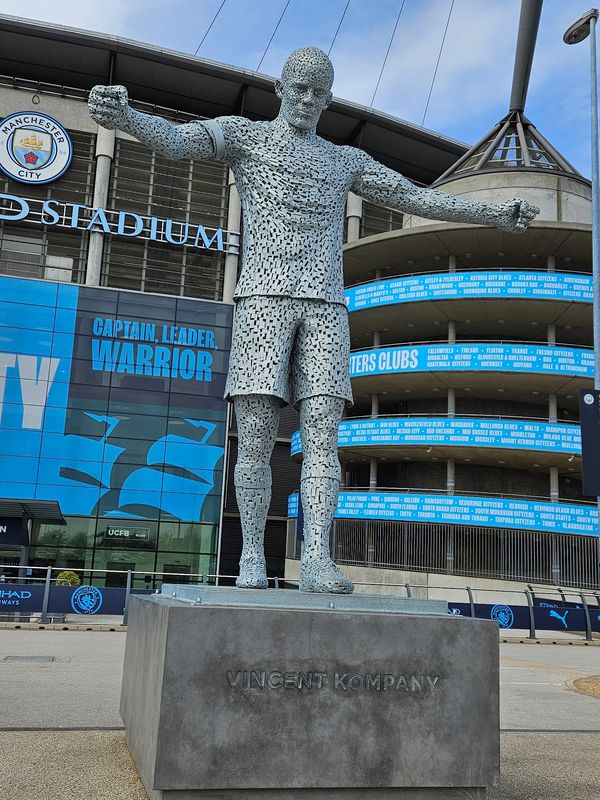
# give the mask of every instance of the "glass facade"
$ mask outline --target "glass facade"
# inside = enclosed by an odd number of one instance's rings
[[[201,223],[208,228],[215,229],[225,225],[227,205],[227,169],[220,163],[197,161],[170,161],[157,155],[140,143],[123,139],[117,139],[108,206],[115,209],[124,209],[143,215],[171,218],[184,223]],[[224,258],[222,254],[207,253],[194,248],[112,238],[105,244],[102,281],[105,285],[142,291],[219,300],[222,292]]]
[[[403,227],[403,216],[402,212],[376,205],[365,201],[363,204],[363,214],[361,226],[361,237],[365,237],[377,234],[400,229]]]
[[[65,227],[48,227],[37,224],[38,220],[32,217],[32,221],[17,223],[0,220],[0,274],[40,278],[55,278],[77,282],[84,282],[88,237],[86,233]],[[70,130],[73,147],[73,159],[70,169],[56,182],[39,186],[19,184],[0,172],[0,193],[40,200],[51,200],[88,205],[92,203],[95,168],[94,150],[95,146],[95,136]]]
[[[66,528],[44,524],[34,529],[28,560],[34,564],[105,570],[105,581],[123,580],[110,571],[135,569],[138,586],[148,584],[147,576],[158,570],[191,574],[215,572],[221,506],[228,412],[223,396],[230,342],[232,307],[226,304],[43,281],[0,277],[2,351],[0,355],[0,497],[58,501],[69,522]]]

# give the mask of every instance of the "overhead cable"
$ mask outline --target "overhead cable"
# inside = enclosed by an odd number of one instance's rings
[[[402,12],[405,4],[405,0],[402,0],[400,7],[393,29],[388,46],[381,69],[370,104],[372,107],[374,102],[379,86],[387,61],[389,54],[395,35]]]
[[[202,38],[194,54],[197,55],[205,40],[213,26],[220,13],[222,9],[225,4],[226,0],[222,0],[222,1],[219,7]]]
[[[342,14],[336,30],[330,46],[328,52],[329,56],[334,45],[343,22],[351,0],[347,0],[345,7]]]
[[[455,0],[451,0],[450,7],[442,40],[431,84],[421,124],[422,125],[424,124],[429,105],[441,58],[451,17]]]
[[[269,40],[256,69],[257,72],[260,68],[268,50],[283,18],[291,1],[292,0],[287,0],[287,1],[276,25]]]

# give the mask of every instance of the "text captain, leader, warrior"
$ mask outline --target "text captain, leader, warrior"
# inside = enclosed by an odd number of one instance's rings
[[[159,117],[146,115],[130,108],[124,86],[94,87],[89,98],[90,115],[102,126],[127,132],[163,156],[175,159],[223,160],[233,171],[243,210],[243,247],[241,275],[235,291],[236,311],[226,396],[234,401],[240,447],[234,481],[244,535],[238,587],[267,587],[263,540],[271,492],[270,459],[278,428],[279,408],[289,402],[299,409],[303,450],[301,493],[304,512],[304,548],[300,573],[301,591],[349,593],[353,587],[329,557],[329,534],[340,486],[340,466],[337,453],[337,431],[344,405],[353,401],[349,379],[349,331],[343,291],[342,255],[344,211],[349,190],[372,202],[427,218],[490,225],[517,232],[525,229],[539,210],[518,199],[498,205],[478,203],[419,187],[359,149],[331,144],[315,134],[320,114],[332,101],[333,66],[325,53],[315,47],[297,49],[288,58],[274,89],[282,104],[277,118],[269,122],[254,122],[242,117],[228,116],[176,126]]]

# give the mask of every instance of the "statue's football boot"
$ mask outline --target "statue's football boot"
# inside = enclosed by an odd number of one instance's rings
[[[351,594],[354,588],[352,582],[344,576],[332,560],[324,556],[319,556],[301,561],[300,571],[299,590],[304,592],[346,594]]]
[[[266,569],[266,565],[264,555],[256,555],[246,556],[242,553],[240,560],[240,566],[239,575],[236,581],[236,587],[244,589],[264,589],[268,588],[268,583]]]

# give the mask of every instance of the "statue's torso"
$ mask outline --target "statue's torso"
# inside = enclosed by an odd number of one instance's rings
[[[339,147],[315,136],[307,138],[290,135],[289,130],[278,128],[277,123],[251,123],[245,119],[239,131],[233,118],[226,118],[222,124],[227,145],[227,160],[234,174],[243,210],[243,269],[236,291],[236,297],[256,295],[284,295],[343,303],[342,251],[345,202],[359,165],[353,148]]]

